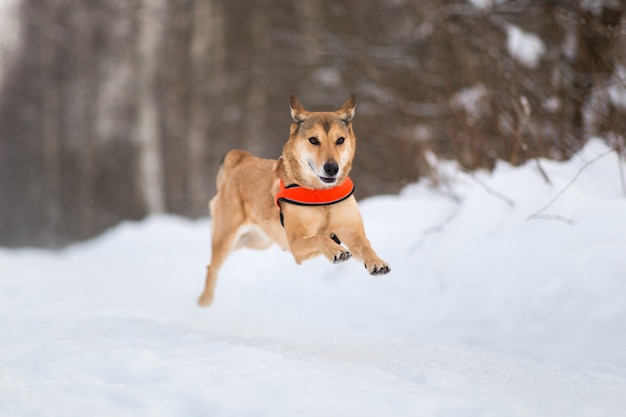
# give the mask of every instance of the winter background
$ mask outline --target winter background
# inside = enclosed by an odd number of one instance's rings
[[[295,416],[623,416],[626,409],[626,234],[623,162],[599,140],[593,140],[569,162],[539,161],[552,182],[547,185],[534,162],[515,168],[501,162],[493,173],[464,173],[451,163],[440,163],[442,183],[435,188],[426,181],[407,186],[400,195],[372,197],[360,203],[368,234],[379,254],[393,266],[390,275],[371,278],[357,261],[334,265],[319,258],[297,267],[289,254],[274,247],[262,252],[243,249],[232,254],[223,267],[213,307],[203,310],[194,304],[203,287],[204,268],[210,257],[210,218],[194,221],[172,216],[154,216],[140,222],[127,222],[90,241],[60,250],[0,249],[0,416]]]
[[[386,38],[363,38],[382,20],[375,11],[383,2],[361,2],[368,25],[335,5],[328,16],[321,2],[301,2],[294,15],[318,20],[297,32],[280,20],[288,1],[261,2],[241,10],[212,1],[74,1],[0,0],[0,236],[7,246],[0,248],[0,416],[417,416],[432,417],[519,416],[626,416],[626,194],[623,126],[626,97],[623,40],[623,6],[613,0],[585,0],[557,5],[554,15],[538,13],[540,2],[486,0],[421,2],[417,11],[406,1],[389,2]],[[196,307],[210,255],[211,218],[187,219],[205,209],[211,179],[204,158],[216,164],[223,149],[235,145],[258,151],[269,150],[268,140],[239,132],[260,132],[267,115],[262,111],[295,82],[267,56],[276,49],[292,57],[291,39],[316,51],[306,96],[334,102],[349,86],[364,97],[355,121],[367,134],[358,136],[364,162],[356,186],[373,196],[360,201],[367,233],[379,255],[393,266],[390,275],[373,278],[354,260],[336,266],[318,258],[297,267],[290,254],[277,249],[234,252],[222,268],[213,307]],[[448,135],[443,126],[469,133],[455,145],[473,144],[463,152],[417,158],[415,146]],[[529,161],[518,167],[499,161],[493,170],[472,170],[448,159],[477,157],[479,166],[519,153]],[[180,113],[181,79],[212,86],[190,98],[192,111]],[[240,12],[255,42],[241,42],[242,53],[228,23]],[[247,58],[240,69],[226,58],[206,62],[203,47],[219,56],[221,47]],[[90,239],[58,249],[33,248],[86,238],[121,219],[146,217],[142,220],[125,221]],[[557,161],[532,157],[537,131]],[[283,140],[286,123],[263,126],[271,140]],[[254,31],[269,15],[277,16],[272,36]],[[173,144],[188,140],[178,131],[189,125],[190,158]],[[487,63],[465,80],[465,58]],[[611,70],[593,56],[594,47],[608,52]],[[528,140],[512,155],[506,154],[513,137]],[[545,16],[557,20],[554,40],[534,34],[553,31]],[[181,59],[178,66],[159,61],[164,51]],[[376,122],[393,140],[377,142]],[[133,108],[140,108],[137,125],[125,119]],[[191,70],[175,51],[190,51]],[[423,178],[395,192],[404,179],[418,176]],[[274,76],[282,83],[264,91],[263,84]],[[203,24],[194,26],[184,20],[188,11]],[[138,163],[122,158],[139,147]],[[495,125],[509,134],[487,138]],[[312,37],[323,20],[326,38]],[[448,40],[461,48],[458,56],[449,52]],[[196,115],[212,109],[211,123]],[[451,81],[442,95],[440,77]],[[491,74],[489,56],[500,66]]]

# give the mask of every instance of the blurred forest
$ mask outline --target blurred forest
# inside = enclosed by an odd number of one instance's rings
[[[454,159],[467,169],[492,168],[498,159],[518,164],[539,156],[566,160],[592,136],[601,136],[621,151],[626,133],[626,7],[622,0],[305,0],[211,1],[205,0],[0,0],[0,229],[0,246],[59,246],[92,236],[124,219],[139,219],[151,213],[175,213],[191,217],[207,215],[207,203],[214,192],[218,161],[228,149],[239,147],[272,159],[278,156],[289,132],[288,95],[295,94],[309,110],[336,110],[352,92],[359,100],[354,126],[359,142],[353,173],[359,199],[372,194],[397,192],[403,185],[425,176],[436,178],[435,158]]]

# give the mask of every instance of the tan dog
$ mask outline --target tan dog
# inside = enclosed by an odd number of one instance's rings
[[[362,219],[348,178],[355,151],[356,141],[351,122],[355,112],[356,98],[352,95],[337,112],[308,112],[293,95],[290,100],[292,121],[289,138],[283,149],[282,156],[277,160],[262,159],[241,150],[227,152],[217,176],[217,195],[209,202],[213,222],[211,263],[207,268],[205,288],[197,303],[202,306],[208,306],[213,300],[218,271],[231,251],[242,247],[266,249],[273,243],[291,252],[297,264],[321,254],[334,263],[346,261],[352,256],[361,261],[372,276],[390,272],[390,266],[377,256],[365,234]],[[305,199],[313,199],[315,202],[298,202],[298,196],[291,196],[291,183]],[[342,240],[347,247],[341,246]]]

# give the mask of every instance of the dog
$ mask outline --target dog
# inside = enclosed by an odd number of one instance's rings
[[[205,288],[198,300],[199,306],[209,306],[213,301],[218,272],[230,252],[239,248],[265,249],[274,244],[291,253],[297,265],[321,254],[333,263],[343,262],[353,257],[362,262],[370,275],[382,275],[390,272],[390,266],[377,255],[366,236],[361,215],[352,192],[354,188],[349,176],[356,148],[356,140],[352,125],[357,99],[353,94],[338,111],[331,112],[308,112],[293,95],[289,102],[292,120],[289,137],[278,160],[262,159],[242,150],[231,150],[225,155],[217,176],[217,193],[209,204],[212,220],[212,251],[210,263],[207,268]]]

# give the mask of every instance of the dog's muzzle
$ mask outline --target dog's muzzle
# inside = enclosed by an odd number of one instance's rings
[[[332,161],[325,163],[323,167],[324,172],[327,176],[328,177],[324,177],[320,176],[320,178],[323,182],[328,183],[333,183],[337,180],[336,176],[339,170],[339,167],[337,163],[338,162]]]

